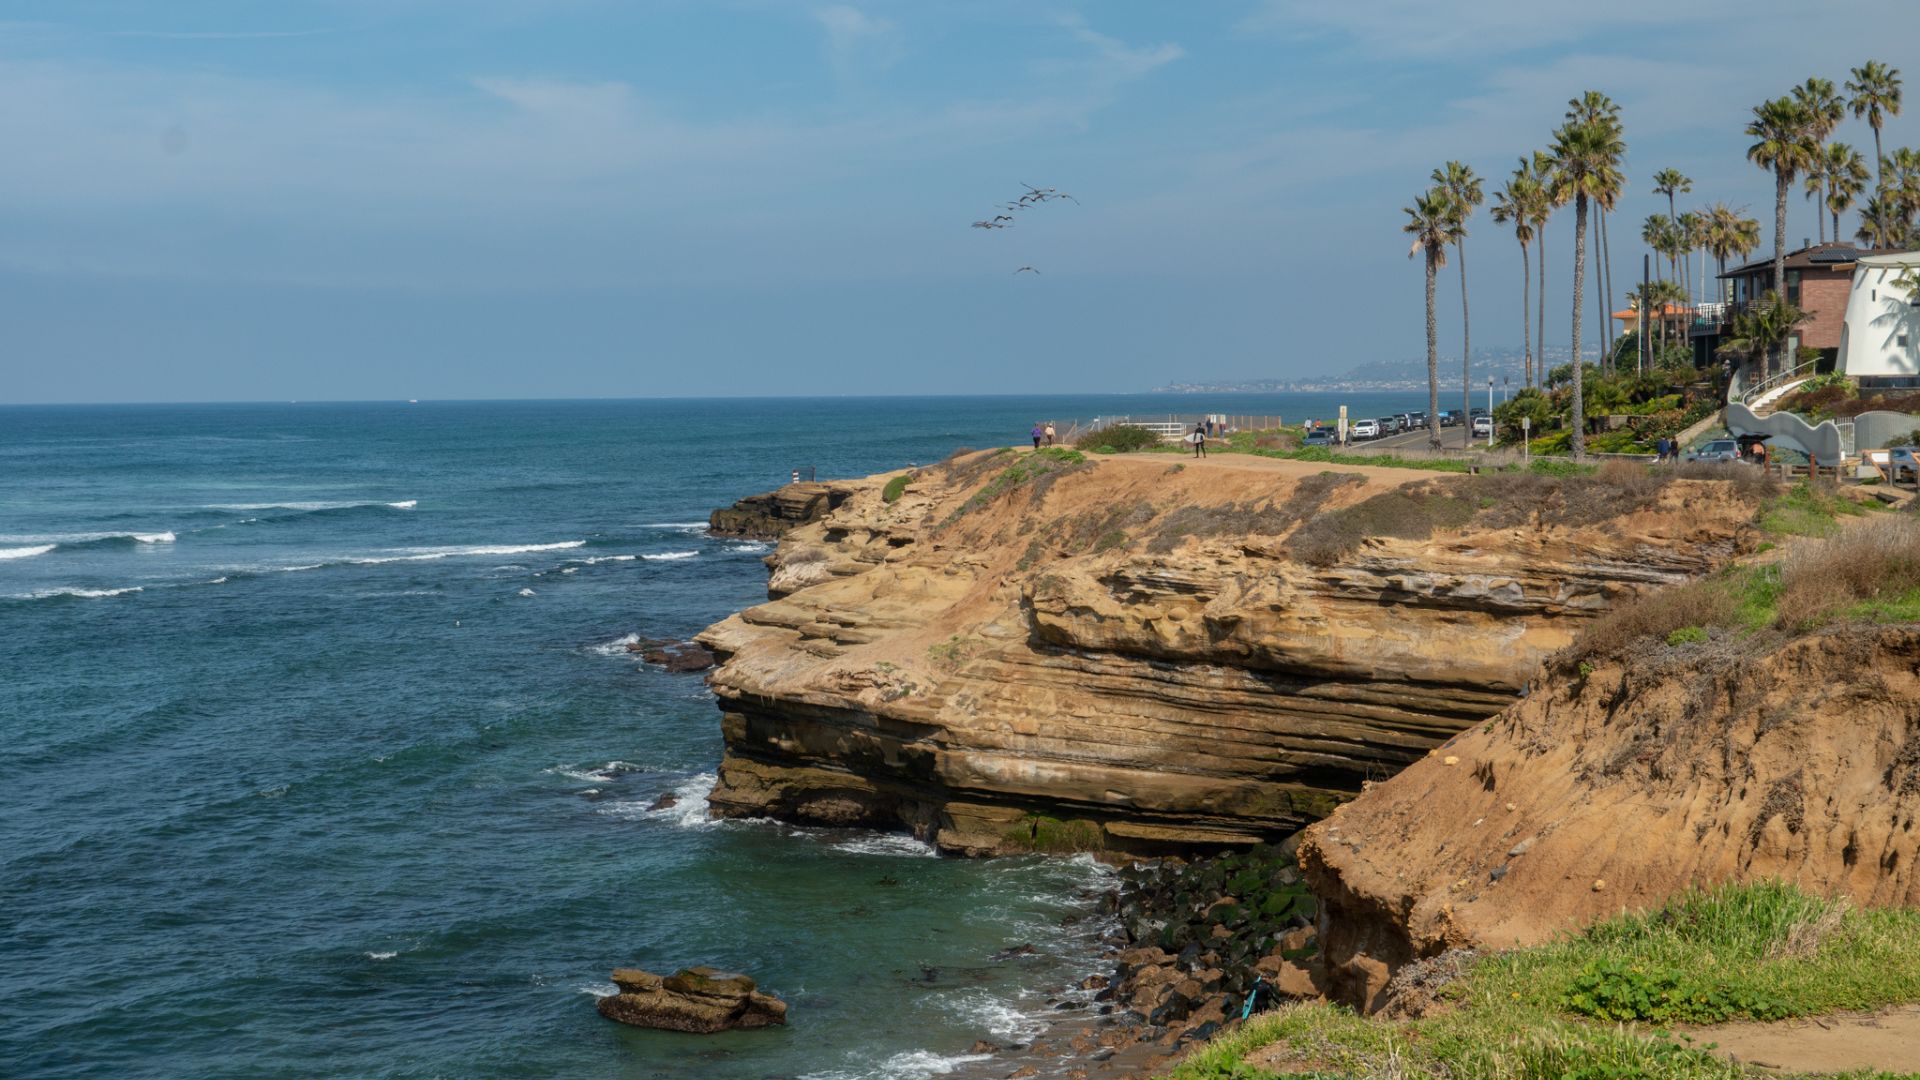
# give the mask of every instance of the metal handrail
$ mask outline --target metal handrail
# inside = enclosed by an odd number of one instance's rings
[[[1775,389],[1798,378],[1811,377],[1811,371],[1818,363],[1818,359],[1805,361],[1751,387],[1742,387],[1738,392],[1729,395],[1729,403],[1742,404],[1759,399]],[[1810,374],[1803,376],[1802,371]]]

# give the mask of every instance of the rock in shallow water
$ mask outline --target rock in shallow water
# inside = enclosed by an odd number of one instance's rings
[[[772,995],[761,993],[751,977],[703,966],[683,969],[665,978],[639,969],[616,969],[611,976],[621,992],[599,999],[596,1007],[603,1017],[634,1026],[697,1033],[709,1033],[740,1028],[755,1028],[785,1023],[787,1004]]]

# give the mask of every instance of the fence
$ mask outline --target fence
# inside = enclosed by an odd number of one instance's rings
[[[1088,421],[1069,421],[1064,424],[1055,423],[1058,441],[1070,444],[1083,437],[1115,426],[1133,426],[1152,431],[1166,441],[1175,441],[1198,426],[1214,421],[1217,430],[1233,431],[1270,430],[1284,426],[1284,418],[1278,415],[1234,414],[1169,414],[1134,416],[1099,417]]]

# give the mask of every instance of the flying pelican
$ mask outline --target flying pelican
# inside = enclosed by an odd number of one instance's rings
[[[1022,272],[1032,272],[1039,276],[1040,272],[1037,269],[1031,266],[1022,266],[1014,271],[1013,274],[1016,275]]]

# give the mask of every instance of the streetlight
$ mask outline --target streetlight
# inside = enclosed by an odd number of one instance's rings
[[[1487,445],[1490,450],[1494,446],[1493,393],[1494,381],[1490,376],[1487,381],[1489,403],[1488,408],[1489,431]]]

